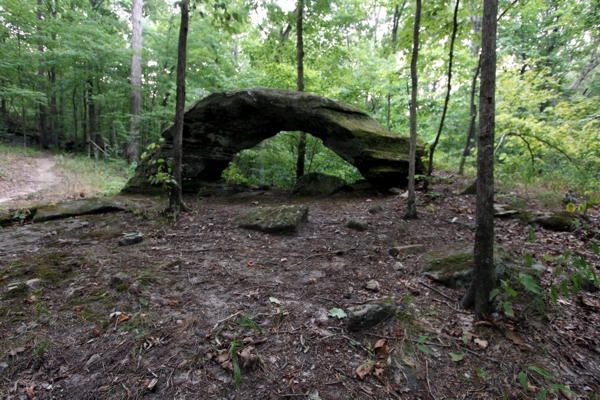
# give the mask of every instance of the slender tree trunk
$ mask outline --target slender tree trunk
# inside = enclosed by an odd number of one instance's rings
[[[481,319],[486,315],[490,315],[493,311],[492,303],[488,297],[494,286],[494,266],[493,262],[494,230],[493,202],[494,182],[494,154],[495,110],[496,56],[496,43],[498,0],[484,0],[484,7],[482,39],[479,137],[477,162],[478,160],[476,207],[476,225],[474,255],[474,264],[472,282],[461,302],[463,308],[475,307],[476,318]]]
[[[188,0],[180,0],[181,14],[181,21],[178,48],[177,77],[177,87],[176,102],[175,121],[173,137],[173,164],[172,169],[173,173],[173,177],[176,182],[170,185],[170,200],[169,211],[173,213],[175,218],[182,211],[188,210],[182,199],[182,143],[184,123],[185,101],[185,96],[186,90],[185,81],[187,50],[187,40],[189,17]]]
[[[74,137],[73,141],[75,145],[76,144],[78,137],[78,110],[76,98],[77,90],[75,87],[73,90],[72,102],[73,104],[73,115],[74,133]]]
[[[597,57],[598,39],[596,41],[596,45],[593,50],[590,60],[588,64],[581,73],[579,77],[572,87],[572,91],[577,91],[579,87],[584,80],[590,72],[594,70],[600,63]]]
[[[40,144],[43,149],[49,149],[48,133],[47,135],[46,104],[39,104]],[[43,64],[43,60],[44,46],[40,39],[38,46],[39,57],[40,55],[38,72],[39,80],[39,84],[38,88],[41,93],[45,93],[45,74]],[[41,22],[43,19],[42,8],[43,4],[42,0],[38,0],[37,5],[38,5],[37,16],[39,21],[38,28],[38,33],[41,38],[42,32]]]
[[[98,156],[98,143],[96,135],[97,121],[96,108],[95,103],[93,99],[93,81],[89,79],[88,84],[88,96],[89,132],[88,155],[93,150],[94,158],[94,170],[96,167]]]
[[[407,1],[408,0],[404,0],[401,7],[396,4],[393,17],[392,34],[392,54],[395,54],[395,44],[397,41],[397,36],[399,25],[400,19]],[[387,111],[386,122],[387,130],[390,130],[391,126],[390,124],[391,116],[391,102],[392,96],[391,92],[388,92],[387,97]]]
[[[83,101],[82,120],[82,136],[83,140],[82,145],[82,151],[84,154],[87,152],[88,159],[90,157],[89,146],[89,142],[87,116],[88,109],[87,92],[86,88],[84,86],[82,96]]]
[[[131,117],[129,131],[129,144],[127,148],[125,156],[129,162],[137,161],[139,154],[140,141],[139,136],[139,131],[141,108],[141,62],[142,40],[142,0],[132,0],[132,42],[131,79],[130,111]]]
[[[113,153],[113,157],[118,157],[119,148],[118,144],[116,128],[114,122],[114,120],[111,120],[112,143]]]
[[[450,45],[448,70],[447,79],[447,88],[443,110],[438,130],[434,142],[430,145],[429,154],[429,160],[427,173],[427,177],[424,182],[423,190],[427,192],[433,170],[433,158],[435,149],[439,141],[447,112],[452,87],[451,83],[452,77],[453,53],[454,45],[458,26],[457,17],[459,6],[459,0],[456,0],[453,18],[453,28]]]
[[[409,175],[408,190],[409,192],[406,211],[402,219],[416,219],[418,216],[415,201],[415,175],[416,153],[417,125],[417,91],[418,87],[417,66],[419,46],[419,35],[421,11],[421,0],[416,0],[416,9],[414,25],[413,44],[413,51],[411,61],[411,81],[412,85],[411,92],[410,115],[410,142],[409,165]]]
[[[297,11],[297,89],[300,93],[304,91],[304,75],[303,60],[304,56],[303,37],[303,20],[304,0],[298,0]],[[296,178],[299,179],[304,175],[305,167],[306,145],[306,132],[300,132],[299,136],[296,174]]]
[[[461,156],[461,160],[458,173],[463,176],[464,172],[464,166],[466,161],[466,157],[470,155],[471,143],[475,136],[475,132],[477,113],[477,108],[475,102],[475,96],[478,78],[479,73],[481,64],[481,60],[479,60],[475,73],[472,80],[470,100],[470,119],[469,128],[467,136],[466,143],[463,152]]]
[[[51,122],[50,125],[51,129],[49,133],[52,140],[52,142],[56,149],[58,149],[58,118],[57,101],[55,92],[56,76],[56,72],[54,67],[52,67],[49,74],[52,94],[50,98],[50,118]]]

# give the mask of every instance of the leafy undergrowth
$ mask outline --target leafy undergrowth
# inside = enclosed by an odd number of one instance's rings
[[[437,183],[432,188],[436,195],[419,195],[419,220],[402,221],[403,199],[379,193],[340,194],[328,199],[293,200],[278,191],[237,195],[232,198],[186,198],[193,211],[182,215],[177,224],[160,218],[158,206],[141,204],[131,213],[81,217],[79,226],[69,231],[57,229],[16,253],[0,246],[0,312],[1,396],[71,399],[76,398],[112,399],[131,398],[275,399],[286,398],[332,399],[445,398],[597,398],[600,391],[600,296],[593,286],[580,287],[576,296],[569,281],[554,303],[550,291],[552,282],[557,288],[575,269],[567,252],[584,257],[588,268],[598,273],[599,259],[592,246],[599,228],[597,207],[587,212],[587,217],[574,232],[552,232],[520,225],[518,221],[498,219],[496,241],[518,260],[526,260],[540,271],[540,295],[535,295],[516,277],[505,289],[496,297],[506,305],[487,321],[475,322],[472,313],[457,307],[464,290],[447,288],[421,277],[422,255],[403,258],[391,257],[387,251],[396,245],[423,244],[429,251],[459,247],[474,241],[474,197],[453,194],[460,182]],[[235,228],[232,217],[255,206],[298,203],[309,204],[309,220],[296,237],[283,237]],[[348,332],[344,313],[352,306],[390,295],[398,306],[397,314],[366,332]],[[141,231],[145,240],[131,246],[117,246],[117,235]],[[364,233],[344,228],[349,218],[365,218],[370,224]],[[371,279],[380,283],[378,292],[365,289]],[[379,203],[384,211],[373,215],[366,211]]]

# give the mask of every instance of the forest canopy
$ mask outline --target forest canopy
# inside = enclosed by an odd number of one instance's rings
[[[141,105],[135,137],[130,133],[132,80],[132,4],[140,0],[1,0],[0,5],[0,136],[6,140],[52,148],[88,153],[101,149],[112,157],[123,157],[133,139],[142,153],[174,119],[179,7],[174,1],[152,0],[142,1]],[[496,178],[510,182],[516,174],[525,182],[546,181],[561,189],[575,189],[591,195],[600,189],[600,80],[597,49],[600,42],[600,2],[593,0],[541,1],[500,0],[499,5],[497,55],[498,63],[496,103]],[[409,134],[410,64],[415,4],[406,0],[369,1],[359,0],[308,0],[303,1],[304,91],[350,103],[369,113],[390,131]],[[186,106],[211,92],[257,86],[296,90],[296,4],[292,1],[207,1],[191,1],[186,76]],[[435,154],[436,165],[457,170],[464,153],[467,169],[473,169],[476,151],[474,138],[465,150],[473,108],[478,110],[477,95],[471,105],[471,93],[477,91],[481,37],[481,2],[466,1],[458,4],[456,40],[453,48],[452,85],[445,122]],[[444,104],[455,1],[432,1],[422,5],[419,59],[418,136],[431,143],[437,133]],[[239,154],[223,175],[231,181],[288,186],[294,184],[298,134],[285,132]],[[357,171],[326,149],[318,139],[309,136],[306,148],[306,172],[319,171],[334,174],[351,181],[361,178]]]

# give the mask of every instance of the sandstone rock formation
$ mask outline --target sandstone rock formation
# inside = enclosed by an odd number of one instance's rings
[[[323,140],[324,145],[357,168],[365,178],[375,185],[383,187],[399,186],[407,181],[408,171],[409,138],[386,130],[366,113],[348,104],[307,93],[285,90],[258,87],[231,91],[213,93],[191,105],[185,112],[183,139],[183,179],[182,190],[197,193],[204,181],[219,180],[222,172],[239,151],[250,148],[282,131],[301,131],[309,133]],[[163,132],[166,143],[139,164],[135,175],[128,183],[124,191],[145,193],[159,191],[161,188],[151,187],[146,178],[156,172],[156,160],[170,158],[172,150],[173,125]],[[424,156],[424,143],[419,141],[417,151],[417,175],[425,170],[420,157]]]

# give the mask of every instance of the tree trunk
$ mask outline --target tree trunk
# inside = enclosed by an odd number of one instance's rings
[[[493,203],[494,181],[494,154],[495,110],[496,56],[496,43],[498,0],[484,0],[484,7],[482,39],[479,138],[477,163],[476,227],[474,253],[474,264],[472,282],[461,302],[463,308],[475,307],[475,312],[477,319],[481,319],[486,315],[490,315],[493,311],[492,303],[488,297],[494,286],[494,266],[493,262],[494,228]]]
[[[90,151],[93,151],[94,157],[94,168],[95,170],[98,157],[98,151],[96,133],[97,124],[96,111],[95,103],[93,99],[93,81],[89,79],[88,84],[88,96],[89,132],[88,155]]]
[[[417,91],[418,87],[417,66],[419,46],[419,35],[421,11],[421,0],[416,0],[416,8],[414,25],[413,44],[413,51],[411,59],[411,81],[412,85],[411,92],[410,115],[410,142],[409,165],[409,178],[408,189],[409,193],[408,197],[407,206],[403,219],[416,219],[418,216],[415,201],[415,175],[416,153],[417,126]]]
[[[447,88],[443,110],[438,130],[434,142],[430,145],[429,154],[429,160],[427,173],[427,177],[424,182],[423,190],[427,192],[433,170],[433,158],[435,149],[437,146],[443,128],[448,106],[452,86],[451,84],[452,76],[453,54],[454,45],[458,26],[457,17],[460,0],[456,0],[453,18],[453,28],[450,45],[449,56],[449,61],[447,79]]]
[[[397,35],[399,26],[399,22],[406,4],[407,0],[403,0],[402,7],[396,5],[394,11],[392,29],[392,54],[395,54],[395,44],[397,41]],[[390,124],[391,116],[391,99],[392,97],[391,92],[388,92],[387,97],[387,111],[386,122],[387,130],[390,130],[391,126]]]
[[[51,92],[52,94],[50,98],[50,125],[51,129],[49,133],[52,140],[52,142],[56,149],[58,149],[58,142],[59,144],[58,135],[58,118],[57,101],[55,92],[56,76],[56,72],[54,67],[51,67],[49,75],[50,76]]]
[[[598,43],[598,39],[596,39],[596,45],[593,50],[590,60],[588,64],[581,73],[579,77],[572,87],[572,91],[577,91],[579,87],[584,80],[590,72],[594,70],[600,64],[600,60],[599,62],[597,56]]]
[[[458,174],[463,176],[464,172],[464,166],[466,161],[466,157],[470,155],[471,143],[475,136],[475,125],[477,114],[477,108],[475,102],[475,96],[477,84],[477,80],[479,73],[481,64],[481,60],[480,58],[474,75],[472,80],[470,102],[470,122],[466,142],[461,158]]]
[[[182,201],[182,144],[185,104],[185,94],[186,90],[185,81],[187,50],[187,40],[189,17],[188,0],[183,0],[180,2],[181,12],[181,21],[178,46],[177,76],[176,83],[177,89],[176,100],[175,121],[173,137],[173,156],[172,173],[175,183],[170,184],[170,203],[168,211],[173,212],[175,219],[179,213],[188,209]]]
[[[75,145],[78,137],[78,110],[76,98],[77,90],[75,87],[73,90],[72,102],[73,104],[73,111],[74,131],[74,137],[73,141]]]
[[[303,39],[303,20],[304,0],[298,0],[297,11],[297,89],[300,93],[304,91],[304,77],[303,60],[304,56]],[[299,179],[304,175],[306,150],[306,133],[301,131],[299,135],[296,174],[297,179]]]
[[[40,141],[40,145],[45,149],[49,148],[48,134],[47,133],[46,108],[45,104],[40,103],[39,108]],[[40,55],[38,74],[39,80],[39,84],[38,88],[41,93],[45,93],[45,74],[43,66],[43,60],[44,46],[39,38],[38,47],[39,57]],[[42,32],[41,22],[43,19],[42,8],[43,4],[42,0],[38,0],[37,5],[38,5],[37,16],[39,23],[37,29],[41,38]]]
[[[82,121],[82,136],[83,140],[82,147],[82,151],[84,154],[87,152],[88,159],[90,157],[89,148],[89,138],[88,133],[87,114],[88,105],[87,96],[87,91],[84,86],[82,96],[83,100]]]
[[[142,40],[142,0],[132,0],[132,39],[131,80],[130,111],[131,117],[129,131],[129,144],[126,151],[125,157],[130,162],[137,161],[139,157],[139,131],[141,108],[141,62]]]

